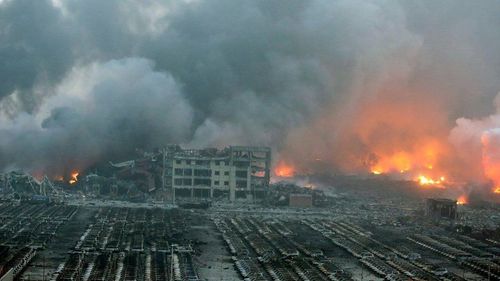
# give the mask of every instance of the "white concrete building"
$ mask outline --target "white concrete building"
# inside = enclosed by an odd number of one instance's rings
[[[165,188],[171,188],[176,197],[205,198],[228,198],[232,201],[240,199],[251,200],[255,198],[262,198],[265,194],[269,185],[271,158],[271,148],[265,147],[231,146],[221,150],[213,149],[190,150],[182,149],[178,146],[170,146],[165,149],[164,153],[165,171]]]

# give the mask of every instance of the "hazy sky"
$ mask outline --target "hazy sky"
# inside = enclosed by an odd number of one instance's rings
[[[466,123],[495,113],[494,99],[500,89],[500,1],[430,1],[283,0],[279,1],[187,0],[154,1],[148,0],[2,0],[0,7],[0,167],[6,169],[22,168],[49,172],[71,166],[86,166],[102,159],[121,159],[136,148],[152,148],[168,143],[179,143],[189,146],[221,146],[231,144],[270,145],[280,154],[327,154],[331,149],[343,147],[338,135],[349,135],[350,143],[360,143],[358,147],[371,147],[371,139],[360,136],[358,117],[381,104],[396,102],[399,108],[422,106],[420,115],[437,116],[439,126],[429,125],[433,130],[420,130],[418,134],[429,134],[433,137],[447,137],[459,118]],[[381,132],[376,120],[374,125],[366,129],[376,136]],[[399,140],[403,130],[395,125],[394,138]],[[333,167],[340,158],[332,157]],[[297,143],[309,146],[302,150]],[[419,114],[415,112],[412,118],[419,119]],[[435,106],[428,115],[426,109]]]

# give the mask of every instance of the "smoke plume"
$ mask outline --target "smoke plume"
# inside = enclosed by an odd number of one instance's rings
[[[468,179],[472,179],[478,182],[486,180],[490,180],[492,189],[496,193],[500,193],[500,189],[496,189],[500,186],[500,94],[496,99],[496,113],[486,117],[478,119],[472,119],[462,118],[458,119],[456,127],[450,132],[450,140],[457,148],[457,156],[471,168],[463,170]]]
[[[125,158],[137,148],[150,149],[169,143],[179,143],[187,146],[264,145],[274,147],[276,161],[286,163],[299,172],[367,172],[402,173],[412,178],[424,172],[431,177],[449,176],[462,180],[484,180],[482,133],[498,126],[494,121],[477,121],[496,113],[492,101],[500,88],[500,31],[500,3],[496,1],[406,1],[298,0],[286,1],[176,0],[172,1],[136,0],[85,1],[67,0],[2,0],[0,6],[0,169],[21,169],[56,174],[75,168],[84,168],[99,161]]]

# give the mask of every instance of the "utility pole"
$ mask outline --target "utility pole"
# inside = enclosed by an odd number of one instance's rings
[[[162,150],[162,160],[163,158],[162,165],[162,189],[164,193],[165,191],[165,172],[166,166],[165,168],[166,158],[166,149],[165,146]]]

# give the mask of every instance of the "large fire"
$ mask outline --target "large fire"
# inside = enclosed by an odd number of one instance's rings
[[[438,105],[438,100],[420,98],[424,93],[412,93],[392,87],[381,90],[376,99],[371,100],[360,107],[360,112],[351,120],[354,125],[347,128],[346,134],[357,136],[354,140],[349,138],[341,145],[351,149],[350,153],[355,153],[356,149],[361,151],[364,165],[374,174],[382,174],[397,175],[397,177],[412,180],[423,186],[434,187],[444,187],[452,176],[448,162],[453,155],[453,150],[448,140],[448,127],[444,111]]]
[[[71,172],[71,177],[69,181],[68,182],[73,185],[73,184],[77,183],[78,180],[79,172],[73,172],[72,174]]]
[[[279,161],[274,170],[274,174],[279,177],[293,177],[295,174],[295,169],[292,165],[288,164],[283,161]]]
[[[413,180],[422,186],[443,187],[446,181],[446,177],[445,176],[441,176],[434,178],[430,176],[420,174],[413,179]],[[384,170],[378,167],[375,167],[371,168],[371,173],[375,175],[379,175],[384,174]],[[402,169],[398,172],[404,176],[407,174],[411,174],[413,172],[409,169]],[[428,167],[429,170],[432,170],[432,167]]]
[[[377,163],[373,166],[371,168],[372,173],[379,174],[397,172],[403,173],[407,171],[411,168],[412,164],[410,158],[408,154],[403,152],[399,152],[392,155],[378,159]]]
[[[463,180],[460,176],[462,171],[457,171],[458,161],[455,161],[455,148],[449,141],[450,126],[446,111],[439,105],[447,102],[438,95],[432,99],[424,98],[427,92],[411,92],[390,83],[385,87],[378,88],[371,99],[360,100],[355,107],[338,107],[334,105],[311,124],[290,135],[286,157],[295,160],[291,162],[301,171],[314,165],[309,159],[321,158],[326,165],[330,165],[336,172],[353,174],[369,172],[375,175],[388,175],[401,179],[412,180],[421,186],[443,188]],[[284,174],[280,166],[276,174]],[[305,142],[309,149],[304,149]]]
[[[377,155],[375,162],[370,168],[371,173],[376,175],[385,174],[400,174],[405,178],[411,178],[419,184],[423,186],[444,187],[444,183],[446,182],[446,176],[436,168],[438,161],[437,156],[442,149],[436,142],[431,142],[411,153],[402,151],[393,154],[385,155],[383,154]]]
[[[300,174],[310,170],[343,174],[363,174],[370,172],[375,175],[385,175],[397,179],[412,180],[423,188],[441,188],[463,190],[464,184],[475,188],[489,182],[491,186],[490,193],[496,196],[487,199],[500,200],[500,93],[496,99],[497,110],[495,114],[480,119],[456,118],[456,111],[452,104],[457,101],[448,99],[450,94],[443,88],[435,89],[428,84],[421,81],[400,84],[393,75],[388,75],[386,80],[375,87],[368,86],[353,89],[353,98],[348,105],[338,100],[317,113],[317,117],[289,133],[281,153]],[[279,165],[274,174],[281,175],[293,175],[290,165]],[[322,158],[321,165],[314,161],[317,158]]]
[[[395,175],[399,178],[408,179],[427,186],[444,186],[445,179],[453,178],[452,174],[448,169],[447,162],[453,154],[451,146],[447,139],[449,130],[445,115],[435,100],[417,98],[408,100],[403,97],[421,97],[420,93],[414,93],[408,94],[397,89],[387,88],[376,94],[373,99],[365,100],[351,112],[343,112],[353,108],[332,108],[313,123],[291,134],[288,145],[287,159],[293,160],[294,167],[302,171],[317,164],[308,159],[322,158],[322,163],[332,166],[337,171],[352,174],[361,173],[368,171],[376,175]],[[276,175],[292,175],[290,165],[279,164],[275,170]],[[306,143],[309,150],[303,149]]]

